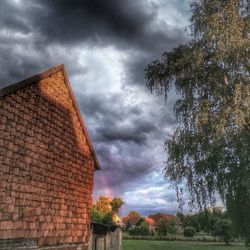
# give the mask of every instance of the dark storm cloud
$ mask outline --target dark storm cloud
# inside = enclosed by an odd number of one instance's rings
[[[161,145],[158,151],[163,151],[163,146],[165,135],[164,128],[170,124],[174,124],[174,119],[171,109],[167,110],[165,106],[155,103],[151,103],[148,99],[146,104],[142,101],[140,105],[132,102],[128,105],[124,105],[124,95],[123,91],[112,95],[106,94],[89,96],[85,98],[79,95],[77,97],[78,101],[86,119],[87,124],[92,124],[92,126],[88,126],[100,162],[103,169],[100,173],[96,173],[95,186],[97,190],[102,190],[103,186],[101,179],[103,175],[107,176],[107,184],[112,187],[114,194],[122,194],[128,187],[133,188],[134,184],[143,181],[144,176],[148,174],[155,169],[161,173],[162,164],[161,160],[156,161],[158,157],[157,152],[154,152],[155,145]],[[164,112],[164,118],[160,119]]]
[[[35,25],[40,27],[39,31],[50,44],[52,42],[69,44],[78,43],[84,40],[100,45],[106,45],[112,43],[118,46],[129,47],[137,47],[151,50],[162,49],[175,44],[176,42],[184,39],[183,32],[181,29],[177,28],[172,29],[168,26],[164,26],[164,33],[161,28],[152,24],[157,17],[157,11],[159,7],[155,4],[147,4],[147,2],[126,0],[121,1],[113,0],[83,0],[75,0],[73,5],[71,1],[65,0],[41,0],[39,1],[43,8],[37,8],[36,11],[40,13],[31,17]]]
[[[90,46],[107,46],[111,45],[129,50],[133,49],[132,55],[125,63],[131,78],[129,82],[143,84],[144,67],[161,53],[165,50],[185,40],[186,36],[183,32],[183,28],[171,27],[163,23],[156,25],[155,22],[160,5],[139,1],[122,0],[124,1],[110,0],[106,1],[100,0],[74,0],[73,4],[67,0],[42,0],[12,1],[2,0],[0,11],[0,23],[1,27],[0,46],[1,57],[0,62],[2,67],[1,74],[1,85],[6,84],[21,78],[40,71],[53,65],[53,63],[60,63],[66,59],[59,61],[60,57],[53,55],[57,53],[51,45],[72,47],[76,44],[80,44],[84,43]],[[65,49],[65,57],[70,54]],[[78,63],[73,63],[76,68]]]
[[[31,32],[31,28],[30,28],[26,18],[27,17],[23,16],[24,12],[23,10],[17,7],[17,5],[15,5],[13,1],[3,0],[1,1],[0,16],[1,24],[1,28],[7,29],[20,32],[25,34],[29,34],[27,33]]]
[[[124,1],[110,0],[105,1],[101,0],[74,0],[73,4],[67,0],[28,0],[21,6],[10,1],[1,1],[1,24],[11,30],[21,32],[25,34],[32,32],[36,32],[36,47],[41,48],[52,43],[72,45],[84,41],[92,42],[95,45],[106,45],[112,43],[118,46],[133,47],[150,50],[162,50],[174,45],[185,39],[182,29],[176,27],[172,28],[166,24],[154,25],[160,7],[155,4],[140,1],[122,0]]]
[[[142,144],[146,142],[150,133],[153,133],[157,131],[157,127],[149,121],[141,121],[139,118],[138,121],[134,120],[131,121],[131,125],[129,126],[125,125],[121,126],[114,124],[113,126],[107,127],[102,127],[97,129],[97,133],[99,133],[104,140],[111,141],[121,141],[125,142],[127,141],[131,141],[138,144]]]
[[[0,63],[1,66],[0,71],[0,87],[11,84],[17,81],[21,80],[38,72],[41,70],[41,64],[43,64],[43,62],[41,61],[37,62],[37,59],[30,54],[29,56],[14,50],[11,50],[11,46],[8,46],[8,48],[6,51],[3,47],[5,46],[0,45],[0,54],[1,52]]]
[[[144,133],[137,133],[142,131],[138,131],[132,127],[128,128],[125,126],[121,127],[117,127],[108,129],[106,128],[102,128],[97,131],[98,133],[102,135],[102,137],[109,141],[113,140],[129,141],[133,141],[140,144],[145,142],[147,138],[147,135]]]
[[[119,94],[115,94],[109,95],[111,94],[92,95],[87,99],[80,96],[78,96],[79,102],[80,107],[81,105],[81,110],[88,116],[94,116],[96,120],[101,120],[101,121],[105,120],[104,124],[108,124],[112,126],[113,123],[114,125],[114,121],[117,121],[126,120],[128,115],[131,117],[135,117],[140,116],[143,112],[143,110],[138,106],[125,107],[120,101],[122,99],[122,95],[121,93]],[[103,125],[103,122],[98,124]]]
[[[124,155],[114,154],[110,149],[106,149],[107,145],[97,146],[97,153],[99,153],[99,157],[102,164],[103,169],[101,174],[108,176],[108,182],[111,187],[120,189],[121,192],[125,185],[129,186],[133,181],[138,181],[145,175],[149,173],[152,169],[154,163],[150,157],[141,157],[140,152],[138,152],[138,156],[136,157],[128,155]],[[118,145],[118,150],[124,151],[124,149],[119,148]],[[127,153],[131,151],[128,149],[126,149]],[[102,147],[105,147],[104,151],[103,151]],[[133,148],[132,144],[130,148]],[[105,152],[105,155],[101,154]],[[104,155],[104,159],[102,158]],[[101,186],[98,187],[101,188]]]
[[[108,178],[110,185],[115,186],[119,185],[122,189],[122,184],[130,182],[141,177],[150,172],[154,166],[154,157],[147,152],[150,139],[160,132],[159,131],[158,127],[151,121],[146,112],[143,112],[142,107],[135,105],[126,106],[124,109],[123,105],[122,94],[118,94],[111,97],[107,96],[92,96],[88,99],[85,99],[78,96],[80,106],[86,117],[90,117],[95,121],[94,127],[90,127],[90,132],[93,136],[93,142],[103,169],[103,173],[110,177],[115,176],[115,178]],[[91,123],[91,121],[87,118],[87,122]],[[114,105],[114,100],[116,100],[116,105]]]
[[[106,46],[112,44],[117,47],[128,50],[132,50],[132,55],[127,59],[126,66],[130,79],[126,84],[131,84],[145,85],[144,70],[148,63],[157,58],[166,50],[186,41],[187,38],[182,28],[176,26],[172,27],[165,23],[155,24],[158,12],[160,11],[161,5],[139,1],[123,0],[124,1],[110,0],[107,1],[99,0],[94,1],[90,0],[75,0],[73,5],[67,0],[44,0],[40,2],[46,7],[46,11],[41,11],[41,15],[36,15],[34,22],[35,27],[39,24],[41,33],[46,41],[62,44],[76,44],[83,41],[83,40],[94,46]]]
[[[132,142],[139,145],[139,146],[147,144],[152,137],[161,137],[162,133],[162,128],[167,124],[174,124],[174,118],[172,114],[172,110],[164,110],[164,106],[157,107],[160,111],[151,107],[151,109],[142,105],[140,106],[133,104],[125,107],[122,98],[122,93],[118,94],[113,94],[112,96],[104,95],[89,96],[88,99],[78,96],[80,106],[86,117],[90,117],[96,121],[94,128],[91,132],[94,136],[94,141],[97,143],[101,142],[106,143],[124,142],[122,143]],[[166,113],[161,122],[157,116],[163,113]],[[151,118],[155,116],[156,120]]]
[[[54,40],[69,43],[88,38],[94,39],[96,43],[101,36],[107,36],[111,35],[127,40],[139,36],[143,33],[146,26],[150,21],[151,17],[142,11],[139,5],[134,1],[122,1],[110,0],[106,1],[98,0],[94,1],[90,0],[80,1],[82,0],[75,0],[73,5],[70,1],[64,0],[53,0],[55,1],[47,0],[40,2],[47,7],[49,13],[46,13],[47,19],[38,18],[42,25],[43,32],[48,38],[52,38]]]

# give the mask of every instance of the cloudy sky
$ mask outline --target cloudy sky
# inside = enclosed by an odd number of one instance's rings
[[[145,66],[160,56],[163,52],[179,45],[189,39],[185,29],[188,24],[190,13],[188,0],[47,0],[0,0],[0,88],[45,70],[57,64],[65,64],[72,86],[103,170],[95,173],[95,182],[94,199],[100,195],[119,196],[123,198],[126,203],[122,211],[123,215],[132,210],[136,210],[144,215],[156,212],[175,212],[178,208],[175,192],[164,179],[162,173],[167,156],[164,151],[164,140],[172,133],[175,126],[175,121],[172,110],[176,97],[173,90],[166,103],[163,98],[152,95],[145,87],[144,70]]]

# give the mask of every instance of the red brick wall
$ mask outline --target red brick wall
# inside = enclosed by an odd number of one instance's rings
[[[67,87],[64,82],[63,72],[59,71],[51,76],[6,96],[0,98],[0,239],[31,238],[36,238],[39,246],[69,243],[87,242],[89,237],[89,212],[91,205],[91,197],[93,182],[94,161],[88,145]]]

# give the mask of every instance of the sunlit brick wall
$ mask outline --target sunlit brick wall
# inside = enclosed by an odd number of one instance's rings
[[[90,217],[89,212],[91,205],[91,197],[93,182],[94,161],[92,156],[67,87],[64,82],[63,72],[59,71],[51,76],[6,96],[0,98],[0,239],[36,238],[39,246],[69,243],[77,243],[88,242]]]

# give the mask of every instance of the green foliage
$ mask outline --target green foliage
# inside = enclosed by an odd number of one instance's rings
[[[179,96],[174,109],[179,125],[174,134],[165,144],[169,155],[165,171],[166,176],[176,187],[180,204],[182,204],[183,182],[185,183],[190,194],[191,205],[198,205],[200,209],[215,205],[215,193],[219,192],[222,198],[228,200],[230,215],[236,225],[241,225],[241,232],[250,243],[250,231],[249,227],[250,215],[249,211],[250,195],[250,72],[249,1],[239,0],[193,0],[191,6],[193,15],[192,15],[190,28],[193,39],[188,43],[163,54],[162,58],[148,65],[146,69],[147,87],[159,94],[164,94],[166,98],[173,84]]]
[[[129,230],[130,229],[132,225],[130,221],[131,220],[128,220],[125,226],[125,230]]]
[[[202,228],[202,226],[200,224],[200,214],[195,214],[193,215],[188,215],[183,218],[183,226],[186,227],[191,227],[195,228],[195,229],[198,233]]]
[[[91,213],[91,218],[92,222],[108,224],[112,224],[113,222],[113,215],[119,211],[119,209],[124,203],[120,197],[115,197],[114,199],[110,199],[109,197],[104,196],[100,196],[98,201],[92,206]]]
[[[177,222],[176,218],[171,218],[171,219],[167,221],[166,225],[167,233],[174,234],[178,233],[177,232],[176,227]]]
[[[112,213],[110,212],[106,213],[105,213],[102,218],[101,222],[105,224],[113,224]]]
[[[91,213],[91,218],[92,222],[98,223],[111,224],[113,223],[112,218],[112,213],[110,212],[101,211],[96,208],[92,208]]]
[[[99,211],[103,212],[104,213],[110,212],[111,211],[111,207],[110,202],[111,204],[111,199],[108,197],[104,196],[100,196],[99,198],[93,206],[95,208]]]
[[[176,221],[178,220],[176,218],[164,219],[162,218],[158,221],[157,226],[157,232],[158,236],[165,236],[169,233],[170,234],[176,234],[177,232],[176,226],[178,221],[180,220]]]
[[[93,222],[97,222],[101,221],[103,217],[102,212],[101,212],[95,208],[92,208],[91,211],[91,219]]]
[[[223,220],[218,220],[214,227],[214,235],[221,237],[225,242],[228,246],[231,238],[232,238],[233,232],[232,225],[232,221],[228,219],[221,219]]]
[[[147,223],[143,222],[140,226],[137,226],[129,229],[129,235],[134,236],[146,236],[150,235],[149,230]]]
[[[250,209],[250,191],[247,191],[245,186],[242,186],[238,188],[237,192],[234,196],[230,195],[227,196],[227,208],[231,218],[233,222],[233,226],[236,230],[242,237],[246,236],[246,243],[249,247],[250,245],[250,217],[249,213]]]
[[[157,232],[159,237],[160,236],[166,236],[167,234],[167,224],[165,220],[164,219],[160,219],[158,223]]]
[[[218,222],[218,221],[225,220],[229,220],[229,217],[227,212],[222,212],[221,208],[215,208],[207,210],[204,210],[194,214],[190,215],[179,214],[178,216],[181,217],[181,220],[183,228],[187,227],[191,227],[195,228],[196,232],[202,231],[207,233],[208,234],[214,234],[215,226]]]
[[[136,224],[136,226],[141,226],[145,221],[146,220],[142,217],[141,217]]]
[[[176,217],[179,218],[180,222],[183,223],[184,221],[185,215],[183,213],[179,212],[177,212]]]
[[[139,213],[135,211],[131,211],[128,215],[129,220],[126,226],[127,229],[129,229],[129,234],[134,236],[138,236],[138,235],[142,236],[146,236],[149,235],[149,229],[148,225],[145,221],[145,219],[141,217]],[[128,225],[129,222],[129,227]]]
[[[119,197],[115,197],[111,202],[110,204],[112,208],[112,212],[113,210],[116,214],[117,212],[118,214],[119,210],[123,204],[125,204],[121,198]]]
[[[195,228],[191,227],[186,227],[185,229],[184,227],[183,235],[186,237],[193,237],[194,236],[196,232]]]
[[[130,211],[129,215],[128,213],[128,217],[129,219],[131,224],[134,225],[138,222],[141,217],[141,215],[136,211]]]

